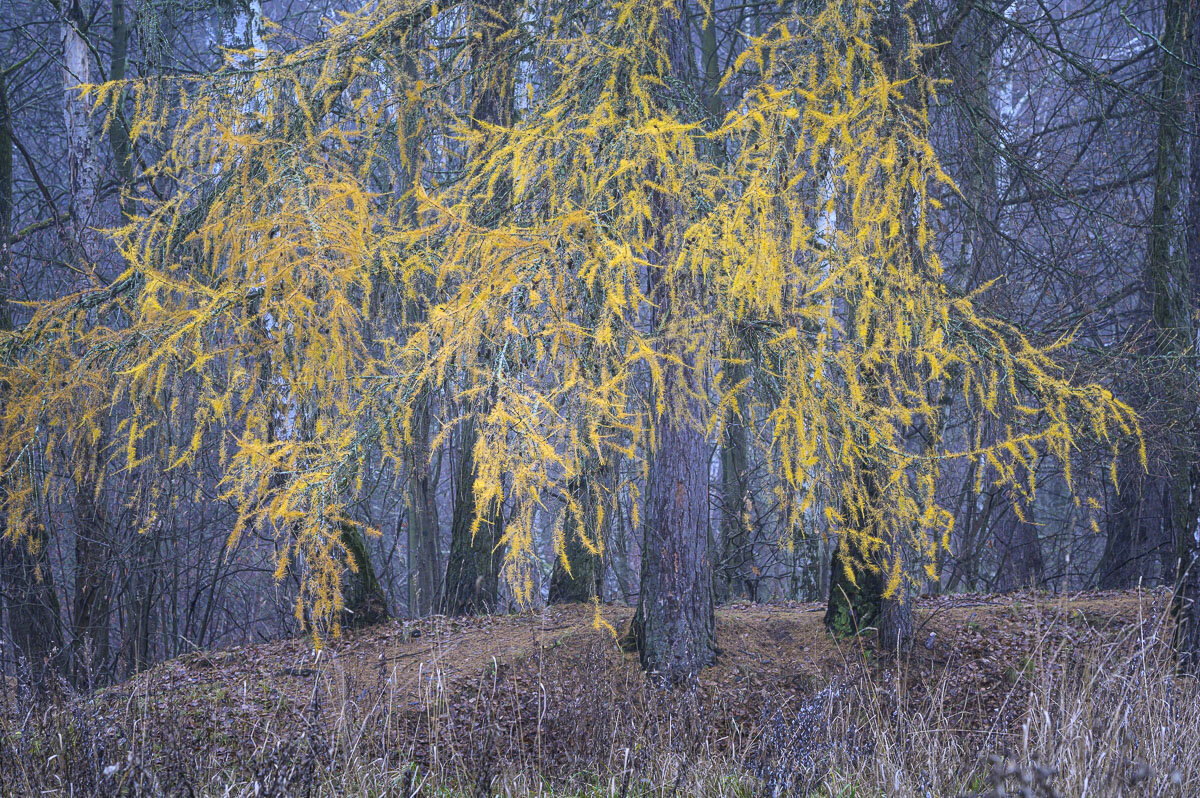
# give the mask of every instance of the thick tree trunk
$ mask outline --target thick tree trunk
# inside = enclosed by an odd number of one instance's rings
[[[824,621],[826,628],[836,636],[858,635],[875,628],[880,644],[887,650],[908,647],[913,627],[911,599],[904,579],[895,595],[886,595],[888,576],[896,559],[903,561],[905,554],[903,542],[889,539],[888,533],[878,533],[884,544],[875,550],[865,551],[845,539],[840,539],[834,550],[830,567],[830,589]],[[874,522],[870,518],[871,508],[882,500],[876,481],[870,479],[865,487],[869,500],[863,516],[852,520],[861,529]],[[852,546],[857,550],[847,551]]]
[[[1164,280],[1163,290],[1175,289],[1183,294],[1183,306],[1176,322],[1183,326],[1178,331],[1180,347],[1191,356],[1181,362],[1183,387],[1182,418],[1187,420],[1180,435],[1182,450],[1177,458],[1170,490],[1175,550],[1177,561],[1175,602],[1173,607],[1177,626],[1175,641],[1183,670],[1200,675],[1200,443],[1200,368],[1196,361],[1200,348],[1200,324],[1196,321],[1200,308],[1200,76],[1194,66],[1181,74],[1181,67],[1170,54],[1163,54],[1163,93],[1170,103],[1166,105],[1162,127],[1177,131],[1190,125],[1189,195],[1185,221],[1186,227],[1179,267],[1181,285],[1172,286]],[[1169,0],[1167,8],[1167,26],[1162,43],[1174,53],[1181,48],[1192,66],[1200,60],[1200,8],[1195,1]],[[1160,129],[1160,159],[1171,156],[1162,149],[1172,144],[1171,133]],[[1190,121],[1185,112],[1185,92],[1190,99],[1192,111]],[[1167,191],[1164,203],[1179,197]],[[1156,181],[1156,212],[1158,202]]]
[[[657,448],[651,457],[644,509],[645,524],[639,602],[632,629],[644,670],[673,683],[685,680],[715,661],[713,590],[708,528],[708,447],[705,438],[686,420],[667,417],[660,420],[656,427]]]
[[[834,549],[830,565],[830,591],[824,621],[825,627],[836,636],[843,637],[860,634],[869,629],[876,628],[883,610],[884,579],[878,571],[853,567],[845,552],[846,542],[839,540]]]
[[[835,548],[830,566],[830,589],[824,621],[825,627],[836,636],[848,636],[861,634],[871,629],[875,630],[880,644],[885,650],[894,651],[907,648],[911,641],[914,626],[912,603],[904,578],[895,595],[885,595],[887,578],[894,558],[904,558],[903,544],[897,541],[886,541],[881,550],[872,557],[874,567],[854,567],[853,563],[862,559],[862,552],[858,552],[856,557],[848,557],[845,541],[839,541]]]
[[[86,22],[78,0],[67,0],[62,10],[61,39],[64,116],[68,148],[67,222],[68,226],[68,244],[79,268],[87,272],[95,268],[97,234],[92,228],[99,182],[99,163],[96,150],[97,138],[93,133],[90,117],[91,106],[80,94],[80,86],[92,83],[90,53],[86,38]]]
[[[408,609],[410,616],[425,617],[435,610],[439,596],[441,559],[438,535],[439,531],[434,481],[430,472],[430,455],[429,448],[431,416],[431,396],[427,391],[415,398],[412,425],[413,444],[406,453],[409,476],[407,490]]]
[[[630,632],[646,671],[669,683],[685,682],[716,659],[713,575],[708,517],[709,448],[704,434],[697,425],[706,415],[696,396],[698,375],[687,342],[667,333],[673,310],[672,290],[651,266],[654,302],[653,326],[664,333],[663,347],[679,359],[664,366],[664,395],[683,405],[660,412],[654,420],[655,449],[651,452],[645,496],[644,527],[639,603]],[[694,67],[685,0],[677,0],[674,10],[665,12],[661,21],[675,86],[687,86]],[[660,195],[654,203],[652,223],[660,233],[656,264],[670,262],[666,232],[677,209]],[[688,286],[674,288],[686,298]]]
[[[265,26],[261,0],[217,0],[216,9],[217,42],[221,47],[233,50],[264,49]],[[247,56],[241,66],[250,67],[253,61],[253,56]]]
[[[1132,452],[1121,457],[1119,472],[1121,476],[1119,488],[1109,488],[1113,491],[1111,508],[1106,518],[1105,547],[1097,568],[1097,584],[1100,589],[1122,589],[1132,587],[1156,574],[1152,566],[1156,547],[1155,539],[1161,536],[1153,527],[1155,513],[1150,513],[1147,492],[1154,479],[1142,471],[1142,467]]]
[[[436,488],[439,475],[431,471],[431,433],[434,410],[435,392],[431,386],[423,386],[412,400],[411,445],[405,450],[404,461],[408,476],[404,517],[407,559],[406,577],[407,611],[411,617],[424,617],[436,612],[441,598],[442,561]],[[422,149],[420,142],[420,113],[410,107],[398,121],[400,144],[403,156],[396,159],[397,184],[395,193],[401,201],[401,211],[406,223],[414,227],[418,226],[417,203],[412,192],[421,179]],[[406,300],[396,291],[395,313],[407,300],[407,321],[416,323],[426,318],[428,297],[433,288],[430,282],[418,276],[414,296]],[[417,31],[412,30],[402,42],[399,55],[404,77],[411,87],[420,81],[420,66],[417,55],[420,45]]]
[[[902,651],[910,646],[914,630],[914,616],[912,608],[912,596],[904,595],[899,597],[882,598],[880,605],[880,614],[877,621],[879,642],[885,651],[892,652]]]

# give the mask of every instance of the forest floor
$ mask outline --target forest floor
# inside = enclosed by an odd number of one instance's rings
[[[1136,652],[1166,648],[1166,591],[988,596],[962,594],[917,600],[915,645],[901,658],[877,650],[872,636],[835,640],[823,629],[823,604],[734,604],[717,609],[718,662],[700,674],[696,690],[669,694],[647,686],[635,654],[621,650],[612,632],[595,627],[593,606],[572,604],[512,615],[396,621],[344,634],[317,653],[307,637],[183,656],[67,705],[79,733],[99,773],[111,761],[124,761],[122,773],[152,772],[164,795],[216,772],[254,784],[298,784],[348,758],[383,764],[401,774],[439,772],[454,780],[484,783],[501,771],[533,772],[555,780],[581,773],[639,772],[631,756],[675,755],[674,773],[705,756],[726,762],[765,762],[767,747],[784,745],[793,761],[814,745],[812,731],[796,730],[808,711],[820,714],[836,702],[867,694],[871,721],[937,724],[920,734],[955,733],[955,756],[982,757],[988,752],[1019,747],[1031,694],[1049,689],[1076,692],[1075,666],[1106,662],[1110,651],[1133,658],[1124,668],[1143,669]],[[631,608],[601,605],[603,619],[619,632],[629,624]],[[18,762],[34,737],[26,733],[11,755]],[[41,736],[62,738],[48,726]]]
[[[308,637],[190,655],[162,664],[100,694],[103,703],[134,703],[194,728],[200,737],[219,744],[222,730],[294,722],[307,712],[340,712],[339,699],[364,701],[384,687],[390,707],[427,710],[432,702],[473,702],[485,684],[509,679],[512,687],[543,689],[546,682],[629,688],[641,683],[637,654],[621,651],[611,631],[595,628],[593,606],[563,605],[520,614],[394,622],[344,634],[317,653]],[[1044,594],[981,595],[959,594],[917,600],[915,644],[901,662],[877,650],[872,638],[834,639],[823,629],[823,603],[760,604],[741,602],[717,608],[718,663],[700,673],[699,686],[705,705],[722,707],[727,719],[752,726],[784,696],[810,696],[849,671],[902,672],[908,683],[904,690],[923,690],[936,683],[961,709],[990,717],[1002,709],[1034,654],[1082,651],[1130,634],[1161,634],[1167,599],[1165,591],[1113,592],[1051,596]],[[627,627],[632,608],[601,605],[602,618],[620,632]]]

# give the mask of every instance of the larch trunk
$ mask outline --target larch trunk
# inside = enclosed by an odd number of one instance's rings
[[[876,526],[874,533],[862,537],[878,539],[882,543],[875,549],[856,546],[859,551],[848,552],[849,541],[840,539],[831,561],[830,590],[825,617],[825,627],[834,634],[861,633],[872,626],[876,629],[881,646],[888,651],[905,648],[910,644],[913,625],[909,580],[906,573],[908,553],[903,541],[895,538],[897,531],[879,527],[874,517],[886,498],[879,466],[874,460],[861,464],[866,475],[864,487],[866,498],[862,514],[847,512],[850,521],[860,529]],[[875,44],[881,48],[884,66],[892,80],[903,83],[904,101],[914,108],[919,100],[907,60],[909,30],[904,20],[900,0],[893,0],[875,21]],[[877,396],[881,406],[883,390],[878,376],[864,366],[858,376],[866,391]],[[912,217],[909,213],[902,222],[905,246],[916,248],[912,229]],[[897,569],[901,574],[899,585],[888,592],[888,578]],[[910,209],[917,198],[906,190],[901,201]],[[847,329],[854,329],[854,305],[852,301]],[[865,429],[853,434],[867,435]]]
[[[47,555],[47,538],[44,527],[38,526],[33,541],[13,541],[4,535],[6,520],[0,516],[0,580],[4,587],[0,594],[4,601],[0,611],[5,612],[11,640],[22,663],[17,672],[35,692],[41,692],[49,686],[50,678],[61,668],[62,638],[60,607],[53,585],[51,568]],[[13,201],[13,167],[12,122],[7,92],[7,74],[0,64],[0,331],[11,331],[12,324],[8,303],[12,270],[11,252]],[[4,400],[4,386],[0,383],[0,403]]]
[[[503,516],[501,507],[493,507],[472,535],[478,508],[474,493],[474,452],[477,426],[473,419],[463,424],[451,529],[451,545],[448,557],[442,604],[443,612],[454,615],[492,612],[499,604],[499,568],[503,558],[497,548],[503,532]],[[516,11],[512,0],[487,0],[473,4],[475,41],[471,56],[473,79],[471,111],[472,125],[511,125],[513,113],[513,67],[504,51],[504,40],[513,27]],[[487,207],[476,209],[476,215],[482,223],[504,211],[508,204],[509,188],[507,178],[500,178],[497,182],[493,198]],[[491,402],[485,401],[475,409],[476,418],[485,418]]]
[[[345,549],[353,567],[342,577],[343,610],[341,624],[348,628],[362,628],[387,621],[389,615],[386,596],[372,565],[365,537],[360,527],[344,523],[339,526],[340,541]]]
[[[721,520],[722,546],[717,587],[719,599],[723,601],[739,598],[756,599],[758,583],[755,561],[751,498],[749,492],[748,432],[740,416],[727,420],[721,443]],[[741,371],[735,368],[734,380],[739,378]]]
[[[1190,129],[1189,192],[1181,254],[1176,260],[1180,285],[1164,285],[1164,290],[1176,289],[1183,296],[1176,320],[1179,347],[1192,357],[1182,359],[1182,396],[1181,417],[1187,421],[1183,427],[1171,487],[1173,541],[1177,562],[1175,599],[1173,605],[1177,627],[1175,641],[1183,670],[1200,675],[1200,450],[1200,367],[1195,359],[1200,348],[1200,323],[1196,320],[1200,307],[1200,75],[1194,65],[1200,57],[1200,9],[1194,1],[1168,0],[1163,47],[1170,50],[1163,55],[1163,89],[1166,100],[1163,123],[1160,128],[1160,159],[1171,156],[1161,148],[1175,144],[1179,153],[1179,131]],[[1192,67],[1184,71],[1172,55],[1182,48]],[[1178,199],[1178,193],[1166,191],[1165,203]],[[1191,117],[1186,113],[1185,98],[1191,100]]]
[[[644,669],[657,678],[672,684],[686,681],[716,660],[712,556],[708,514],[709,448],[700,424],[706,415],[698,398],[701,376],[695,369],[695,360],[685,340],[667,333],[661,345],[677,359],[664,367],[664,395],[682,406],[660,410],[653,421],[656,446],[651,453],[645,494],[644,527],[639,602],[630,630]],[[651,212],[659,241],[651,269],[655,306],[652,323],[659,331],[668,331],[676,301],[697,287],[676,284],[674,293],[655,269],[670,262],[668,230],[678,209],[660,193]],[[677,0],[674,9],[665,12],[661,22],[675,86],[687,86],[694,67],[685,1]]]
[[[408,552],[408,612],[415,617],[425,617],[434,612],[440,593],[440,578],[441,558],[438,535],[439,531],[434,481],[430,472],[430,451],[431,397],[428,391],[424,391],[415,399],[412,426],[413,444],[406,453],[409,475],[407,488],[406,537]]]
[[[454,507],[451,528],[451,547],[448,558],[441,612],[448,615],[484,614],[496,611],[499,601],[499,569],[501,556],[497,549],[503,528],[503,519],[500,506],[495,507],[472,534],[472,530],[478,509],[473,482],[475,473],[474,447],[476,438],[474,422],[468,419],[463,425],[462,443],[457,472]]]

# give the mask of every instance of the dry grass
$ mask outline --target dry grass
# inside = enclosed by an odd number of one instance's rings
[[[920,798],[927,796],[1189,796],[1200,795],[1200,690],[1195,680],[1175,674],[1165,618],[1151,617],[1103,641],[1081,648],[1061,640],[1054,625],[1040,629],[1033,649],[1011,664],[1009,684],[999,710],[989,716],[965,712],[961,701],[951,699],[951,672],[919,689],[904,683],[915,675],[904,664],[865,673],[842,691],[841,708],[828,711],[825,739],[857,739],[859,747],[831,762],[819,782],[826,793],[837,794],[838,782],[855,785],[857,794]]]
[[[975,653],[966,638],[946,640],[895,660],[854,642],[833,650],[841,666],[804,678],[777,678],[737,691],[736,651],[727,660],[728,685],[707,674],[693,691],[666,693],[650,687],[602,637],[549,645],[506,663],[497,658],[468,676],[439,650],[413,672],[383,658],[373,670],[352,659],[328,657],[296,670],[308,683],[307,693],[273,693],[247,682],[188,682],[178,686],[171,701],[153,700],[162,683],[146,679],[138,689],[36,704],[25,698],[7,714],[0,731],[0,795],[299,795],[810,796],[1200,796],[1200,694],[1194,681],[1174,675],[1161,619],[1151,612],[1116,626],[1098,622],[1094,604],[1086,612],[1023,601],[995,612],[1028,626],[1022,647]],[[745,722],[749,694],[757,695],[751,722]]]

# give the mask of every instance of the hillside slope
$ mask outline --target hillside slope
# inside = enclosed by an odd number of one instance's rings
[[[392,775],[383,794],[416,794],[395,781],[433,773],[440,782],[475,784],[477,794],[502,773],[521,772],[574,783],[579,774],[663,772],[695,775],[697,761],[755,776],[759,784],[795,783],[796,774],[882,755],[863,730],[895,727],[904,746],[919,738],[943,747],[962,766],[1022,741],[1021,720],[1035,692],[1047,699],[1046,685],[1078,694],[1078,675],[1103,669],[1107,657],[1124,658],[1126,670],[1167,642],[1164,592],[1108,592],[1072,595],[948,596],[918,601],[916,645],[900,659],[877,650],[869,639],[833,640],[823,629],[821,604],[736,604],[717,610],[718,663],[702,672],[695,690],[666,692],[647,686],[634,655],[620,650],[612,633],[595,629],[590,605],[563,606],[507,616],[394,622],[347,635],[317,653],[307,638],[191,655],[159,665],[126,683],[65,703],[57,716],[25,714],[4,752],[8,763],[43,762],[48,774],[21,775],[25,783],[88,781],[101,785],[151,784],[142,794],[184,794],[199,782],[252,784],[251,795],[292,795],[350,765]],[[630,608],[601,607],[604,619],[618,630],[629,622]],[[835,707],[845,707],[839,732],[827,725]],[[47,759],[47,744],[71,749]],[[785,777],[762,769],[785,763]],[[680,774],[662,788],[673,795]],[[608,793],[625,795],[625,787],[609,785]],[[1110,724],[1100,712],[1097,734]]]
[[[244,728],[269,721],[285,722],[288,716],[315,703],[325,712],[335,711],[340,692],[384,690],[393,707],[426,708],[431,700],[470,700],[483,682],[517,674],[540,683],[564,678],[578,686],[617,682],[629,687],[641,682],[636,655],[620,651],[611,633],[594,628],[592,607],[568,604],[515,615],[394,622],[343,636],[317,653],[307,638],[186,656],[163,664],[105,692],[106,701],[134,701],[173,717],[194,718],[198,730],[210,723]],[[1034,650],[1085,650],[1092,644],[1134,634],[1158,634],[1167,596],[1162,592],[1097,592],[1055,597],[1033,594],[1002,596],[953,595],[917,601],[917,645],[897,664],[866,639],[835,640],[822,629],[823,605],[791,603],[786,605],[735,604],[717,609],[718,663],[700,674],[702,696],[740,722],[752,722],[785,697],[810,694],[865,664],[904,671],[914,691],[935,680],[960,693],[965,705],[983,713],[999,708]],[[614,628],[623,629],[632,614],[631,608],[604,606],[601,614]]]

